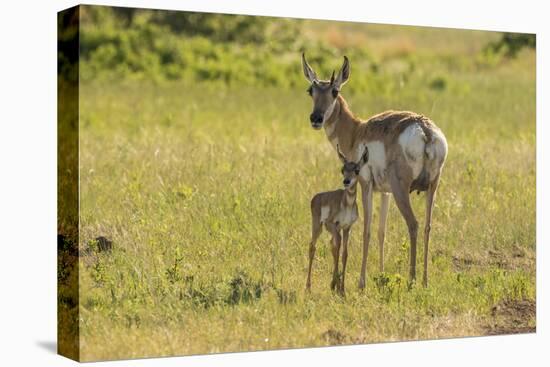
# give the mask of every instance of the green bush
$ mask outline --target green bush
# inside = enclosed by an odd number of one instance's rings
[[[536,46],[536,35],[534,34],[508,33],[504,33],[501,38],[497,41],[489,44],[486,49],[487,52],[498,53],[502,53],[509,57],[515,57],[520,50],[525,47],[534,49]]]
[[[389,57],[376,56],[366,47],[343,43],[337,47],[322,39],[308,36],[306,21],[294,19],[120,8],[83,6],[81,12],[80,79],[84,81],[95,79],[113,81],[140,79],[157,82],[169,80],[183,80],[187,82],[210,82],[230,86],[252,86],[285,88],[306,87],[299,60],[301,53],[306,51],[308,59],[320,78],[327,78],[340,67],[343,55],[347,55],[352,61],[353,82],[345,87],[349,95],[359,92],[382,98],[396,95],[416,85],[439,92],[455,86],[449,77],[449,71],[460,73],[470,70],[498,67],[504,52],[515,53],[523,45],[534,45],[534,35],[504,34],[501,41],[492,43],[472,58],[467,55],[422,53],[418,52]]]
[[[335,68],[334,62],[346,54],[356,60],[354,66],[373,74],[378,72],[368,50],[359,48],[338,50],[319,42],[311,42],[300,36],[302,21],[276,18],[145,10],[128,11],[123,8],[97,7],[84,7],[82,18],[81,49],[81,76],[82,80],[101,79],[147,78],[154,80],[167,80],[184,79],[194,81],[213,81],[231,84],[289,87],[304,84],[300,66],[301,51],[314,50],[307,55],[321,77],[327,78]],[[352,88],[363,90],[369,86],[358,78]],[[389,81],[385,80],[381,83],[373,82],[374,86],[387,85]]]

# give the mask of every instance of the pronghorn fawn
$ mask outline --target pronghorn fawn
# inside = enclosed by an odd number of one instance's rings
[[[344,189],[318,193],[311,199],[312,229],[312,237],[309,250],[309,264],[306,288],[309,291],[311,287],[311,277],[312,265],[316,249],[316,243],[324,225],[327,231],[332,235],[333,275],[331,285],[332,290],[337,290],[340,294],[344,294],[345,290],[345,273],[348,255],[348,243],[350,231],[352,226],[358,218],[358,210],[356,200],[356,188],[359,174],[362,167],[368,160],[369,155],[367,146],[358,162],[347,160],[346,158],[337,147],[339,157],[343,164],[342,171]],[[342,272],[340,277],[338,270],[340,249],[342,244]]]
[[[313,100],[313,110],[310,116],[311,126],[317,130],[324,128],[327,138],[334,148],[338,146],[349,160],[359,156],[366,146],[369,151],[369,162],[360,169],[359,182],[361,186],[364,215],[363,242],[363,253],[359,283],[359,289],[365,288],[366,265],[368,255],[373,206],[373,191],[381,192],[381,199],[378,234],[380,272],[384,267],[384,241],[389,204],[389,193],[393,194],[397,206],[407,224],[410,241],[410,257],[409,276],[411,284],[416,280],[416,260],[418,223],[411,206],[409,195],[411,191],[426,192],[426,212],[424,232],[424,258],[423,285],[428,286],[428,248],[434,202],[442,170],[448,151],[446,139],[441,130],[428,118],[416,113],[405,111],[388,111],[375,115],[366,121],[362,121],[354,116],[340,92],[343,85],[350,79],[350,66],[348,58],[344,56],[344,62],[337,75],[333,72],[330,80],[319,80],[316,74],[307,62],[304,54],[302,54],[303,73],[310,84],[308,91]]]

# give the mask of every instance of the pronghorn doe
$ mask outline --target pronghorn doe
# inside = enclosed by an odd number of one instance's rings
[[[309,291],[311,287],[311,276],[312,264],[315,253],[317,240],[322,231],[323,224],[332,237],[333,275],[331,286],[332,291],[337,288],[339,293],[344,294],[345,290],[344,284],[346,267],[348,254],[348,241],[351,227],[358,218],[358,212],[356,200],[356,188],[359,174],[362,167],[368,160],[369,154],[367,146],[358,162],[348,161],[337,146],[338,155],[343,164],[341,172],[344,178],[343,181],[344,189],[318,193],[311,199],[312,229],[312,238],[309,250],[309,265],[306,289]],[[338,273],[339,257],[342,240],[343,238],[342,261],[342,267],[341,280]]]
[[[424,234],[424,260],[423,285],[428,286],[428,248],[433,208],[436,192],[448,149],[446,139],[441,130],[428,117],[407,111],[387,111],[374,116],[366,121],[362,121],[354,116],[340,93],[341,87],[349,80],[350,68],[348,58],[344,56],[344,62],[337,75],[333,72],[330,80],[319,80],[313,70],[306,61],[305,54],[302,54],[303,73],[310,84],[308,91],[313,100],[313,111],[310,116],[310,121],[313,128],[318,130],[324,127],[328,139],[335,149],[338,145],[349,159],[356,157],[368,146],[370,157],[368,164],[363,166],[360,172],[359,182],[362,190],[362,200],[364,213],[363,250],[359,288],[364,289],[373,207],[373,191],[381,192],[381,203],[378,232],[380,257],[379,262],[380,271],[384,271],[383,248],[389,204],[389,193],[393,194],[396,203],[407,224],[410,238],[410,260],[409,275],[411,284],[416,278],[416,261],[418,224],[411,206],[409,193],[413,191],[427,191],[426,200],[426,214]]]

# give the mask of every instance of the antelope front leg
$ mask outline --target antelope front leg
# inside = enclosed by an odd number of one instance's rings
[[[342,261],[342,273],[340,285],[340,292],[343,296],[345,293],[345,277],[346,269],[348,254],[348,244],[350,229],[349,227],[343,230],[343,240]]]
[[[379,268],[380,272],[384,272],[384,245],[387,219],[389,210],[389,204],[390,194],[382,192],[381,195],[380,213],[378,233],[379,251]]]
[[[313,240],[310,244],[309,251],[309,263],[308,274],[306,284],[306,290],[310,292],[311,286],[311,276],[313,260],[315,255],[315,249],[316,251],[315,243]]]
[[[363,254],[361,268],[361,272],[359,282],[359,289],[364,289],[365,287],[366,268],[368,253],[370,237],[370,227],[372,219],[372,181],[368,179],[368,182],[361,182],[362,190],[362,198],[364,213],[364,220],[363,243]]]

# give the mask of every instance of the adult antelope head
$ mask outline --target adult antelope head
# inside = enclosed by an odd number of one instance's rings
[[[319,80],[315,72],[310,66],[306,60],[305,53],[302,53],[302,63],[304,76],[311,84],[307,91],[313,100],[313,110],[310,116],[310,121],[313,128],[317,130],[322,128],[324,123],[329,119],[334,109],[341,87],[348,81],[350,74],[350,68],[348,58],[344,55],[344,61],[342,66],[337,75],[333,72],[330,80]]]

